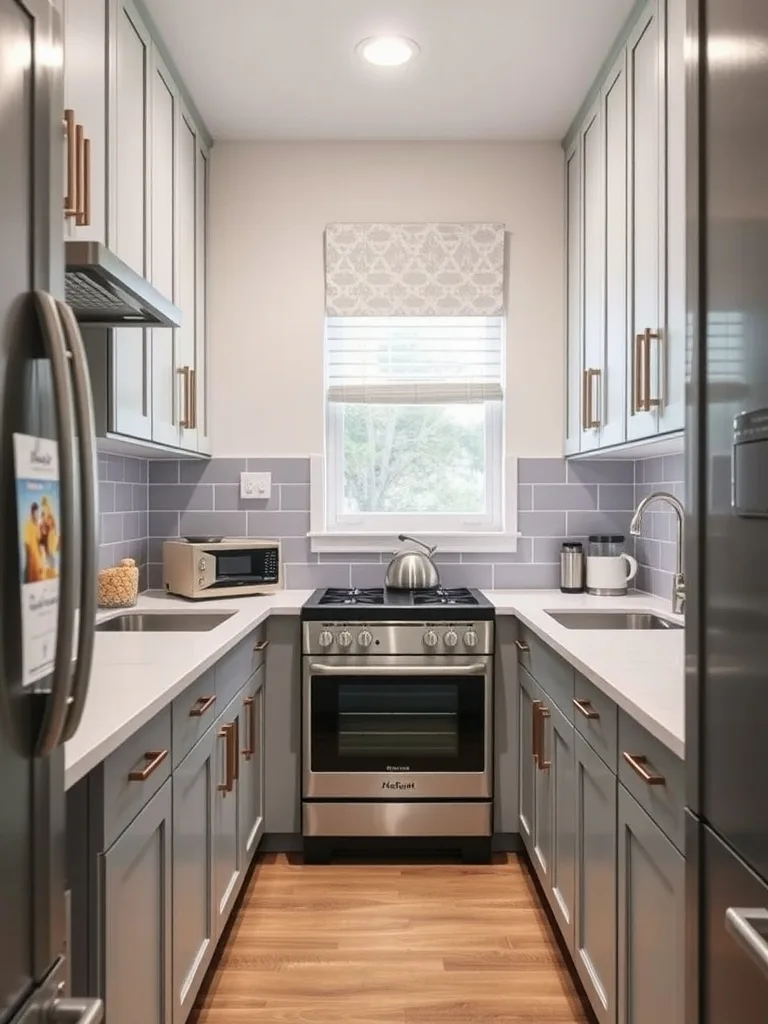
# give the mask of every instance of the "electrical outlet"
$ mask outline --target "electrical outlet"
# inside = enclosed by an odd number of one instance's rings
[[[244,472],[240,474],[240,495],[241,499],[249,500],[265,500],[271,498],[271,473],[267,472]]]

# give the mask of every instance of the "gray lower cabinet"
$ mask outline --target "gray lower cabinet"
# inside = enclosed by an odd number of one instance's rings
[[[238,893],[243,866],[239,841],[240,831],[240,815],[238,785],[240,766],[240,712],[242,705],[242,696],[238,694],[219,717],[213,727],[216,751],[214,758],[216,785],[213,813],[214,857],[213,883],[214,891],[214,911],[216,922],[216,936],[220,935]]]
[[[600,1024],[614,1024],[616,1011],[616,840],[617,780],[614,774],[580,734],[575,734],[576,894],[575,929],[573,954],[576,968]]]
[[[685,859],[623,786],[618,786],[618,1024],[657,1024],[662,1021],[681,1024],[684,1019],[685,966],[684,962],[685,886]]]
[[[575,910],[575,857],[576,843],[575,820],[575,728],[552,702],[547,702],[544,734],[544,762],[550,775],[551,809],[551,837],[549,883],[548,895],[552,908],[569,949],[573,949]]]
[[[534,746],[534,804],[533,827],[533,863],[545,892],[550,890],[551,883],[551,862],[553,838],[552,803],[552,778],[546,745],[546,728],[549,702],[541,688],[537,686],[537,697],[533,702]]]
[[[216,794],[216,731],[210,727],[173,773],[173,1024],[180,1024],[187,1018],[216,945],[216,923],[213,882],[214,844],[213,822]]]
[[[537,686],[526,670],[521,667],[519,671],[518,705],[519,782],[518,820],[521,838],[529,853],[533,857],[536,767],[533,756],[534,746],[534,702],[537,698]]]
[[[248,864],[264,832],[265,779],[264,710],[264,684],[265,669],[262,665],[243,690],[240,731],[244,741],[240,753],[240,763],[238,789],[241,863]]]
[[[172,945],[171,911],[172,845],[172,784],[168,779],[103,856],[103,958],[104,995],[110,1024],[167,1024],[171,1019],[172,985],[171,975]]]

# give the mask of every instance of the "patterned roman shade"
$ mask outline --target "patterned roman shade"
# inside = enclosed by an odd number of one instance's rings
[[[349,223],[328,225],[325,234],[326,312],[328,317],[458,316],[500,316],[504,309],[504,225],[496,223],[402,223]]]

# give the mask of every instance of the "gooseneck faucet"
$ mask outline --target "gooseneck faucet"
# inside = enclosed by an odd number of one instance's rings
[[[685,511],[681,502],[673,495],[667,492],[654,492],[642,499],[633,515],[630,526],[630,534],[637,537],[641,535],[643,517],[648,505],[655,501],[661,501],[671,506],[677,517],[677,545],[676,570],[673,580],[673,612],[677,614],[683,614],[685,609],[685,579],[683,571],[684,531],[684,519]]]

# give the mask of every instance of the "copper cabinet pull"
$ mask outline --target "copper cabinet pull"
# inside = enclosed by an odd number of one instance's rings
[[[269,640],[262,640],[255,643],[253,649],[254,652],[260,652],[266,649],[269,645]]]
[[[215,695],[205,697],[201,696],[189,712],[189,717],[201,718],[215,703],[216,699]]]
[[[634,341],[634,376],[633,399],[633,414],[645,411],[645,408],[643,395],[644,391],[642,383],[643,365],[642,351],[644,340],[644,334],[636,334]]]
[[[128,777],[129,781],[135,781],[142,782],[146,781],[166,758],[170,752],[166,749],[158,751],[149,751],[145,753],[144,757],[148,762],[143,769],[135,769],[129,772]]]
[[[582,430],[585,431],[589,429],[589,378],[589,370],[582,370]]]
[[[546,759],[544,753],[545,723],[546,719],[550,718],[551,714],[548,708],[541,702],[539,709],[539,716],[540,720],[539,729],[539,751],[538,766],[539,770],[546,771],[551,767],[551,761]]]
[[[250,760],[255,753],[255,698],[251,696],[244,698],[243,705],[247,712],[246,745],[242,751],[243,756],[246,761]]]
[[[586,700],[581,700],[574,698],[572,702],[574,706],[585,718],[593,720],[599,719],[600,717],[599,713],[594,710],[590,701]]]
[[[514,643],[516,647],[520,652],[525,653],[530,652],[530,647],[526,642],[519,640],[515,640]]]
[[[231,772],[230,737],[233,725],[227,724],[220,727],[216,738],[225,740],[224,762],[225,770],[225,781],[217,784],[217,790],[222,793],[225,799],[227,793],[232,791],[233,783]]]
[[[67,179],[67,189],[64,201],[64,213],[67,218],[76,216],[78,212],[77,181],[77,164],[75,120],[75,111],[67,108],[64,112],[63,124],[66,133],[67,145],[66,167]]]
[[[661,335],[657,332],[653,332],[650,328],[646,328],[644,334],[644,359],[645,371],[644,375],[645,381],[644,407],[647,412],[653,408],[657,408],[661,406],[661,398],[651,398],[651,341],[656,339],[659,343],[659,359],[661,362]]]
[[[633,755],[625,751],[623,751],[623,758],[638,775],[649,785],[653,786],[666,784],[666,780],[664,776],[649,769],[649,763],[646,755]]]
[[[84,190],[84,160],[83,156],[84,144],[84,130],[82,125],[76,123],[75,130],[76,179],[76,190],[75,188],[76,201],[75,224],[82,225],[83,221],[82,206]]]
[[[594,396],[593,391],[593,380],[597,380],[599,385],[601,374],[601,370],[592,368],[587,371],[588,409],[587,429],[599,429],[601,425],[600,419],[595,417],[594,413],[593,400]]]
[[[233,781],[237,781],[239,777],[239,761],[240,739],[240,731],[239,714],[234,720],[232,724],[233,739],[232,752],[232,777]]]
[[[196,429],[198,425],[197,418],[197,398],[196,369],[190,367],[189,374],[190,400],[190,410],[191,428]]]
[[[184,366],[177,369],[177,373],[181,375],[183,379],[184,394],[183,399],[183,419],[179,419],[179,426],[183,429],[189,429],[191,425],[190,394],[190,390],[189,386],[190,382],[190,367]]]
[[[82,142],[82,190],[81,197],[82,205],[80,210],[76,219],[76,223],[81,226],[89,226],[91,223],[91,139],[85,138]]]
[[[534,762],[538,768],[539,762],[539,710],[541,706],[541,702],[537,700],[532,700],[532,752]]]

